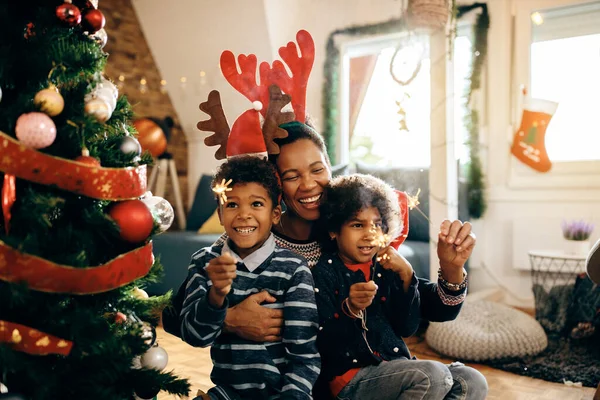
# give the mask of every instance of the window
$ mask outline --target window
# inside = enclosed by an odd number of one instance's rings
[[[349,103],[347,127],[348,158],[351,163],[357,161],[380,166],[426,168],[430,167],[430,112],[432,106],[430,100],[430,62],[427,36],[407,35],[397,36],[350,43],[345,46],[344,76],[349,80],[346,99]],[[460,29],[454,44],[454,109],[455,155],[463,163],[468,161],[468,150],[465,144],[468,134],[464,126],[465,109],[464,98],[469,83],[467,79],[470,70],[471,56],[471,43],[467,34],[469,29]],[[410,83],[404,86],[394,81],[390,69],[398,79],[407,81],[420,64],[419,71]]]
[[[546,148],[549,158],[553,161],[577,161],[600,160],[600,126],[597,121],[597,116],[600,111],[600,5],[600,1],[590,3],[573,5],[559,8],[537,10],[531,13],[530,78],[530,97],[558,102],[558,107],[546,131]]]

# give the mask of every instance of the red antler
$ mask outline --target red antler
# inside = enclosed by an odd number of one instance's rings
[[[254,54],[244,55],[242,54],[238,56],[238,62],[240,67],[241,73],[238,70],[234,54],[230,51],[224,51],[221,55],[220,62],[220,66],[223,74],[227,81],[238,91],[251,101],[261,101],[263,105],[261,112],[264,117],[266,110],[266,106],[269,98],[268,85],[261,81],[261,85],[258,85],[256,79],[257,59]]]
[[[313,39],[308,32],[304,30],[300,30],[296,36],[298,46],[294,42],[289,42],[286,46],[279,49],[280,56],[287,65],[292,73],[291,78],[288,74],[282,62],[278,60],[274,61],[272,67],[265,63],[261,63],[260,69],[261,85],[268,85],[273,84],[277,85],[286,93],[291,95],[293,108],[295,113],[296,119],[301,122],[305,122],[306,112],[306,92],[308,80],[314,61],[315,48]],[[298,56],[298,47],[301,54]]]

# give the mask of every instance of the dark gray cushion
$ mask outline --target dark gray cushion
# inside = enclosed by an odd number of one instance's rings
[[[211,188],[212,176],[208,175],[202,175],[198,185],[192,206],[188,214],[186,226],[186,230],[196,232],[210,217],[213,214],[217,207],[217,203]]]
[[[177,292],[177,290],[186,277],[192,254],[201,249],[212,245],[220,236],[219,234],[199,234],[189,231],[171,231],[158,235],[153,240],[153,252],[156,257],[160,257],[160,261],[164,268],[164,277],[161,282],[151,285],[147,288],[147,292],[152,295],[163,294],[170,290]]]
[[[340,164],[331,167],[332,175],[332,177],[347,175],[349,171],[349,166],[346,162],[346,164]]]

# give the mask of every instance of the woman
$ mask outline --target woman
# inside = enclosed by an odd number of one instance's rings
[[[278,245],[288,248],[304,256],[311,267],[317,262],[321,252],[311,229],[319,217],[319,201],[331,177],[331,166],[322,137],[309,126],[296,122],[281,125],[288,133],[288,137],[276,141],[280,148],[280,154],[273,158],[282,180],[284,194],[283,198],[287,208],[277,225],[273,227]],[[458,314],[465,296],[466,276],[462,267],[472,252],[475,242],[475,237],[468,222],[444,220],[441,225],[437,251],[440,262],[440,283],[447,285],[440,291],[438,285],[419,278],[419,290],[421,294],[421,315],[429,321],[442,321],[453,320]],[[250,297],[235,307],[228,310],[225,322],[225,330],[247,339],[257,341],[272,341],[280,338],[282,319],[281,311],[259,306],[263,303],[276,300],[265,291]],[[441,376],[448,368],[453,376],[452,389],[445,399],[475,399],[484,398],[488,388],[485,378],[475,369],[454,362],[449,368],[439,363],[437,370],[424,371],[432,377]]]

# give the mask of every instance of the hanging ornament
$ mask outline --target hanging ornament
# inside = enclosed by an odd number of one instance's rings
[[[17,120],[15,129],[17,138],[26,146],[36,149],[44,148],[50,146],[54,141],[56,137],[56,127],[52,119],[45,114],[40,112],[29,112],[31,113],[22,114]]]
[[[512,154],[522,162],[538,172],[547,172],[551,169],[552,165],[545,147],[545,137],[547,127],[559,103],[538,99],[529,99],[523,107],[523,113],[520,127],[514,135],[513,143],[511,149]]]
[[[60,5],[56,8],[56,15],[60,20],[66,24],[71,27],[75,26],[81,23],[82,15],[81,17],[81,12],[77,6],[71,4],[71,1],[68,1]]]
[[[161,233],[169,229],[173,222],[174,218],[174,211],[170,203],[165,199],[161,197],[157,196],[152,196],[141,199],[148,207],[150,209],[155,220],[159,226],[159,230]]]
[[[117,324],[122,324],[126,322],[127,320],[127,316],[123,313],[121,312],[117,312],[114,316],[114,322]]]
[[[149,349],[155,345],[157,339],[157,335],[155,327],[149,323],[144,321],[142,321],[142,332],[140,336],[144,341],[144,343],[147,347]],[[135,317],[140,321],[139,318]]]
[[[85,102],[84,110],[86,114],[93,116],[100,122],[103,123],[109,120],[112,114],[109,104],[103,99],[92,99]]]
[[[104,28],[105,22],[105,18],[102,12],[96,9],[90,9],[83,14],[82,23],[84,30],[92,34]]]
[[[438,30],[445,27],[449,19],[451,6],[449,0],[408,0],[407,14],[409,26],[413,29],[422,28]]]
[[[118,90],[114,84],[102,76],[102,79],[91,92],[85,95],[84,100],[85,103],[84,110],[86,114],[94,116],[99,122],[106,122],[111,116],[116,106],[118,95]]]
[[[120,202],[111,206],[108,213],[118,226],[120,231],[120,237],[125,241],[136,244],[145,241],[149,236],[153,228],[154,221],[151,213],[148,207],[140,200],[129,200]]]
[[[0,86],[0,103],[2,99],[2,90]]]
[[[35,26],[33,23],[34,22],[30,22],[25,25],[24,34],[25,35],[23,35],[25,39],[30,39],[30,38],[35,36],[36,34],[34,30]]]
[[[4,384],[0,382],[0,393],[8,393],[8,389]]]
[[[40,91],[35,95],[34,100],[34,104],[39,107],[40,111],[41,111],[52,117],[59,115],[63,111],[64,107],[64,100],[56,86],[50,85],[49,87]]]
[[[88,149],[87,148],[83,148],[82,153],[82,155],[77,157],[75,160],[76,161],[87,165],[100,167],[101,165],[100,161],[96,158],[95,157],[91,157]]]
[[[16,179],[15,175],[9,174],[5,174],[4,177],[2,191],[2,207],[4,222],[5,231],[8,236],[10,228],[11,213],[11,209],[16,200]]]
[[[168,355],[166,351],[162,348],[156,345],[143,354],[141,358],[141,363],[144,368],[153,369],[160,371],[166,367],[168,363]]]
[[[148,293],[142,289],[135,287],[132,291],[131,293],[135,298],[143,300],[148,299],[149,297]]]
[[[132,153],[136,155],[137,156],[141,155],[142,149],[140,144],[138,140],[132,136],[127,135],[122,138],[122,143],[121,141],[120,149],[124,154],[128,154]]]
[[[104,48],[107,43],[108,37],[107,33],[105,29],[100,29],[92,35],[88,36],[97,42],[100,46],[102,48]]]

